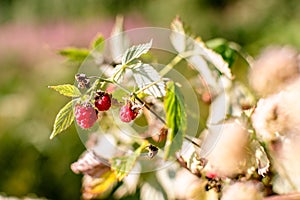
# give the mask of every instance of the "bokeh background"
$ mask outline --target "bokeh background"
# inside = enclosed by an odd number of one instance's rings
[[[0,147],[0,196],[33,197],[42,197],[50,199],[80,199],[81,176],[72,173],[69,166],[84,151],[84,147],[73,127],[50,142],[49,138],[56,113],[63,106],[67,99],[48,89],[47,86],[65,83],[72,83],[78,66],[65,62],[63,58],[56,54],[58,49],[69,46],[86,47],[98,32],[105,36],[109,36],[116,15],[121,14],[125,16],[125,29],[150,26],[168,27],[173,18],[178,15],[191,27],[193,31],[205,40],[217,37],[221,37],[239,43],[253,56],[257,55],[263,47],[273,44],[285,44],[300,48],[300,0],[265,0],[171,0],[79,0],[0,0]]]

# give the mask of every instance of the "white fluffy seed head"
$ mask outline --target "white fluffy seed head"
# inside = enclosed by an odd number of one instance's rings
[[[278,174],[273,184],[274,191],[280,194],[284,194],[294,192],[300,192],[300,161],[299,157],[300,147],[300,135],[291,134],[283,140],[278,143],[276,148],[271,148],[271,154],[273,158],[273,165],[275,170]]]
[[[249,145],[249,134],[246,129],[242,124],[235,122],[229,122],[225,124],[224,123],[224,127],[221,132],[221,137],[217,142],[211,153],[207,156],[208,163],[208,167],[207,171],[210,173],[214,173],[220,177],[233,177],[237,175],[237,174],[246,173],[249,166],[249,161],[252,159],[249,159],[251,155],[251,151]]]
[[[299,75],[299,57],[298,52],[294,49],[290,47],[280,47],[270,47],[264,50],[258,59],[254,63],[250,72],[249,77],[250,84],[255,91],[256,91],[258,95],[265,97],[271,94],[277,93],[278,92],[296,79]]]
[[[252,117],[253,126],[255,129],[257,134],[263,141],[268,142],[276,140],[281,136],[285,136],[288,134],[299,134],[300,130],[300,106],[299,102],[300,96],[300,79],[299,79],[290,85],[283,91],[277,94],[269,96],[269,97],[264,99],[260,99],[257,105],[257,107]]]
[[[262,200],[263,198],[263,194],[260,190],[260,184],[255,182],[249,181],[247,182],[237,182],[231,185],[226,186],[223,191],[223,193],[221,199],[222,200]]]

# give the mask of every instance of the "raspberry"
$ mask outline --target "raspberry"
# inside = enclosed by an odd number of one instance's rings
[[[111,106],[111,96],[107,93],[101,91],[97,91],[95,98],[95,107],[100,111],[107,111]]]
[[[119,116],[121,120],[121,121],[129,123],[127,122],[129,122],[133,120],[137,117],[138,113],[138,111],[132,110],[131,105],[132,104],[127,104],[121,107]]]
[[[92,127],[97,120],[98,116],[96,111],[91,104],[86,104],[88,105],[76,105],[75,110],[75,117],[77,122],[80,127],[84,129],[88,129],[88,128]]]

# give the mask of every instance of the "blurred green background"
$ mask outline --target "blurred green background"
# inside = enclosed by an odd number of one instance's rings
[[[62,83],[72,83],[77,67],[66,63],[56,53],[58,49],[68,46],[86,47],[98,31],[102,32],[105,36],[109,36],[116,14],[123,14],[125,18],[125,25],[126,29],[148,26],[168,27],[173,18],[178,15],[192,27],[193,31],[206,40],[217,37],[222,37],[239,43],[253,56],[257,55],[263,47],[272,44],[288,44],[300,49],[300,0],[264,0],[175,0],[171,1],[165,0],[59,0],[0,0],[0,7],[0,123],[0,195],[17,196],[43,197],[51,199],[80,199],[80,193],[81,177],[72,173],[69,166],[84,151],[84,147],[73,127],[50,142],[49,137],[56,114],[67,100],[54,92],[47,89],[47,85],[54,85]]]

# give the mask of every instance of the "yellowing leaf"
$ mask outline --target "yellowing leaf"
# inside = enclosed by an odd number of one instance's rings
[[[47,87],[50,88],[56,91],[65,96],[70,97],[78,97],[82,94],[81,93],[78,88],[73,85],[69,84],[63,84],[65,85],[49,86]]]
[[[109,171],[96,178],[86,175],[84,176],[83,181],[83,195],[84,199],[93,199],[97,197],[102,197],[109,194],[109,193],[113,188],[117,182],[117,179],[115,174],[113,171]]]

